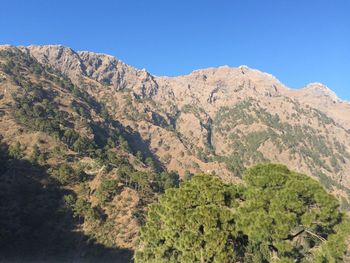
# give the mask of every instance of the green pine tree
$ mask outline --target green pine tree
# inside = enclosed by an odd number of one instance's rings
[[[145,226],[141,229],[140,246],[135,255],[136,262],[282,262],[342,262],[346,248],[345,240],[349,237],[350,227],[348,218],[340,212],[338,200],[331,195],[316,181],[305,175],[290,171],[284,165],[266,164],[256,166],[246,171],[243,177],[243,183],[239,185],[227,185],[220,181],[217,177],[208,175],[195,175],[192,179],[181,184],[179,188],[172,188],[168,190],[159,198],[159,203],[151,205]]]

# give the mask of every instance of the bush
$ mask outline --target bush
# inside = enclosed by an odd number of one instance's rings
[[[104,177],[103,177],[99,186],[96,191],[96,195],[100,202],[103,203],[110,201],[117,192],[118,190],[118,180],[114,179],[108,179]]]
[[[57,171],[56,169],[53,173],[53,176],[62,184],[64,185],[79,181],[74,170],[69,164],[64,163],[60,165],[59,164]]]
[[[8,152],[9,157],[13,158],[14,159],[20,159],[24,157],[23,147],[22,147],[21,143],[17,141],[16,143],[11,145],[9,148],[9,154]]]

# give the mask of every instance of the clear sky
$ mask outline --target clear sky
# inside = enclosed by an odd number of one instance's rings
[[[322,82],[335,91],[341,98],[350,100],[350,0],[127,0],[83,0],[0,0],[0,43],[16,45],[43,44],[62,44],[77,50],[86,50],[111,54],[138,68],[145,68],[153,74],[171,76],[188,73],[195,69],[224,65],[234,66],[245,65],[273,74],[289,87],[299,88],[310,82]]]

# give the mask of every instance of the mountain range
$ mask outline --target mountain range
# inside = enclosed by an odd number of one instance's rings
[[[134,172],[166,174],[171,177],[173,172],[184,178],[190,174],[203,172],[217,175],[227,182],[240,182],[243,171],[254,164],[268,162],[285,164],[291,169],[304,173],[316,179],[341,200],[344,209],[349,209],[350,179],[350,103],[338,98],[334,92],[321,83],[311,83],[300,89],[289,88],[272,75],[245,66],[233,67],[226,66],[196,70],[187,75],[173,77],[155,76],[143,69],[139,70],[112,56],[85,51],[75,51],[62,45],[28,46],[5,46],[0,46],[0,126],[1,142],[9,152],[21,152],[17,159],[29,159],[36,147],[44,155],[40,164],[51,177],[57,178],[65,191],[72,191],[72,195],[85,201],[88,206],[100,209],[105,223],[94,224],[92,218],[75,224],[75,228],[86,234],[96,233],[94,238],[100,243],[127,249],[134,248],[145,205],[156,198],[157,192],[152,184],[152,194],[145,195],[147,187],[135,179],[134,184],[129,179],[115,184],[130,186],[117,193],[108,190],[116,172],[120,174],[120,157],[131,165]],[[67,161],[74,171],[81,170],[89,179],[80,181],[64,179],[64,165]],[[117,233],[111,230],[111,225],[121,226],[123,231]],[[118,157],[110,157],[110,151]],[[101,189],[107,189],[106,197]],[[44,179],[40,179],[40,184],[45,184]],[[107,232],[109,237],[102,240]],[[159,179],[151,178],[152,183]]]

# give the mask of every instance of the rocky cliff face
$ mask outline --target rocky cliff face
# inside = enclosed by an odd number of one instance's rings
[[[90,95],[106,104],[108,112],[124,126],[147,142],[148,151],[152,152],[168,170],[177,170],[182,174],[187,170],[194,172],[214,172],[229,180],[237,180],[244,168],[259,162],[279,162],[287,164],[290,168],[304,172],[319,179],[331,190],[344,194],[350,186],[350,104],[341,100],[330,90],[321,84],[313,83],[300,90],[294,90],[285,86],[273,76],[244,66],[233,68],[227,66],[197,70],[187,75],[175,77],[156,77],[144,70],[138,70],[111,56],[84,51],[78,52],[62,46],[30,46],[18,48],[42,64],[51,67],[69,77],[75,85],[84,88]]]
[[[39,63],[47,64],[66,75],[76,84],[79,85],[84,81],[83,78],[88,78],[96,81],[106,86],[111,86],[117,91],[132,87],[140,97],[150,96],[155,94],[157,90],[157,86],[151,74],[144,70],[138,70],[109,55],[95,53],[86,51],[76,52],[69,48],[59,45],[55,46],[30,46],[22,49],[38,60]]]
[[[339,99],[335,93],[323,84],[319,83],[312,83],[299,90],[292,90],[292,94],[288,94],[304,104],[307,104],[320,110],[330,116],[345,128],[348,129],[350,128],[350,116],[345,112],[349,112],[350,108],[350,102]]]

